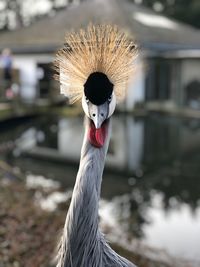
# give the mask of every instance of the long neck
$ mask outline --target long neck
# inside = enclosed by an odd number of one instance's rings
[[[110,136],[110,120],[108,123],[108,132],[105,144],[102,148],[96,148],[89,143],[88,138],[88,131],[89,123],[86,118],[86,127],[84,139],[81,153],[80,164],[72,197],[71,203],[68,212],[65,223],[63,235],[60,246],[58,260],[59,261],[57,267],[86,266],[84,262],[85,255],[90,255],[94,249],[97,249],[98,244],[97,239],[98,233],[98,206],[100,195],[102,177]]]

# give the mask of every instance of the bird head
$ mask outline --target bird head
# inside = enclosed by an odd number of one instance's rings
[[[66,36],[66,42],[63,48],[59,50],[56,56],[55,66],[58,74],[56,77],[60,83],[61,93],[68,97],[71,104],[82,99],[82,106],[84,111],[90,122],[89,133],[89,140],[92,145],[98,147],[102,147],[105,142],[108,122],[115,109],[116,104],[125,98],[128,82],[133,73],[134,65],[134,61],[137,56],[137,49],[134,41],[125,33],[119,30],[117,26],[109,25],[94,25],[90,24],[86,29],[81,29],[77,32],[69,32]]]
[[[94,72],[89,76],[84,85],[84,93],[82,99],[82,106],[84,111],[86,115],[90,120],[89,131],[88,137],[91,144],[96,147],[101,147],[104,145],[107,133],[107,124],[109,119],[113,113],[115,109],[116,103],[116,97],[113,91],[113,85],[105,74],[101,72]]]

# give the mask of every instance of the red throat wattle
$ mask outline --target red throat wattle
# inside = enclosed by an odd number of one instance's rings
[[[99,129],[96,129],[96,128],[92,121],[90,124],[88,135],[89,142],[95,147],[100,148],[104,145],[106,139],[107,133],[107,122],[104,122]]]

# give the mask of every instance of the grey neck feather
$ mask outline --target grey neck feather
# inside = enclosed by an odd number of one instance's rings
[[[105,144],[102,148],[94,148],[88,141],[87,135],[88,133],[88,120],[86,119],[85,123],[86,129],[81,154],[80,164],[70,206],[68,211],[62,236],[59,246],[59,252],[57,258],[57,267],[135,267],[135,266],[112,250],[106,242],[104,237],[98,228],[99,219],[98,216],[98,211],[102,178],[103,171],[110,137],[111,122],[109,121],[107,138]]]
[[[87,118],[85,120],[85,125],[86,129],[83,143],[81,153],[80,163],[75,185],[72,196],[71,202],[66,219],[64,229],[63,236],[60,244],[58,260],[59,261],[57,267],[70,266],[70,267],[79,266],[79,267],[83,266],[82,261],[84,254],[92,253],[91,249],[95,249],[98,232],[98,204],[100,196],[102,177],[110,136],[111,121],[108,122],[108,133],[105,144],[102,148],[96,148],[91,145],[88,140],[88,132],[89,122]]]

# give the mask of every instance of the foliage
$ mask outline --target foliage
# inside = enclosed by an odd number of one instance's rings
[[[55,11],[60,10],[58,9],[64,8],[69,4],[70,4],[74,1],[78,1],[76,0],[34,0],[36,1],[28,0],[0,0],[0,30],[10,30],[22,27],[22,26],[26,26],[28,25],[37,19],[46,15],[54,15]]]
[[[170,17],[181,21],[192,25],[196,27],[200,28],[200,19],[199,21],[200,15],[200,1],[198,0],[189,0],[191,1],[185,0],[142,0],[144,1],[139,1],[146,6],[151,8],[158,12],[168,16]]]

